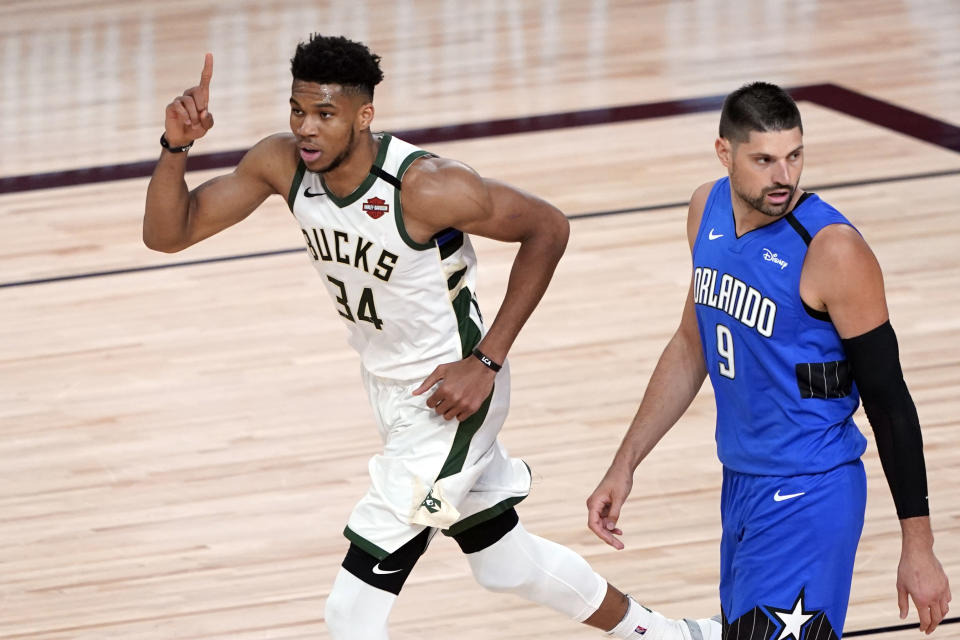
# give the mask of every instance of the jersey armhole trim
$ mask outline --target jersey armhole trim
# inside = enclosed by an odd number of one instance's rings
[[[790,225],[803,240],[808,247],[813,239],[807,229],[799,222],[792,211],[786,215],[785,218]]]
[[[287,204],[292,214],[293,208],[299,188],[302,182],[306,169],[305,163],[300,159],[287,197]]]
[[[790,226],[794,229],[804,242],[807,247],[811,244],[812,238],[809,232],[797,219],[791,210],[785,217]],[[801,297],[800,299],[802,307],[808,316],[820,321],[831,322],[828,312],[816,310],[808,305]],[[804,193],[798,205],[803,201],[808,194]]]
[[[714,199],[719,184],[724,178],[719,179],[715,180],[711,187],[707,198],[704,202],[703,209],[700,214],[700,219],[692,248],[691,253],[695,253],[697,248],[700,244],[700,242],[708,214],[711,210],[711,205]]]
[[[820,311],[815,309],[811,307],[801,298],[801,302],[804,310],[808,315],[815,319],[820,320],[826,322],[832,322],[828,312],[826,311]]]
[[[812,237],[807,229],[797,219],[792,211],[786,215],[787,221],[803,240],[808,247],[812,241]],[[811,307],[801,298],[801,303],[804,310],[809,316],[815,319],[826,322],[832,322],[828,311],[823,311],[817,310]],[[801,197],[794,209],[794,211],[809,197],[814,194],[811,192],[805,192]],[[837,222],[833,224],[845,224],[842,222]]]
[[[421,243],[417,242],[410,237],[406,229],[403,219],[401,200],[401,189],[398,185],[394,193],[395,197],[394,207],[395,215],[395,223],[402,239],[410,248],[421,251],[432,249],[438,245],[435,239],[425,243]],[[417,150],[408,155],[402,162],[397,172],[396,178],[399,185],[402,185],[402,179],[404,174],[414,161],[420,158],[429,156],[434,158],[435,154],[423,150]]]

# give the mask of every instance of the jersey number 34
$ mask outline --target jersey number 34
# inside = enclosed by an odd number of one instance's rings
[[[355,323],[357,319],[371,323],[377,330],[381,330],[383,322],[378,316],[374,302],[372,290],[368,287],[364,288],[361,294],[355,318],[350,306],[347,296],[346,286],[343,282],[328,275],[327,279],[336,286],[339,292],[335,299],[339,306],[338,311],[341,316]]]

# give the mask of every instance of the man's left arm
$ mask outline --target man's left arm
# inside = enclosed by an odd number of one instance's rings
[[[494,320],[477,348],[480,355],[439,366],[414,393],[423,394],[440,381],[439,385],[426,404],[448,419],[463,420],[477,411],[492,389],[496,369],[502,364],[521,329],[543,296],[566,246],[569,233],[569,223],[563,213],[545,201],[502,182],[482,178],[466,165],[443,159],[431,159],[415,173],[404,177],[404,217],[406,222],[427,229],[438,230],[451,227],[467,233],[519,244],[502,303]]]
[[[908,597],[912,597],[919,614],[921,630],[930,634],[947,614],[951,597],[948,580],[933,551],[933,538],[927,501],[927,484],[920,426],[916,409],[903,378],[896,336],[889,321],[881,269],[874,255],[862,237],[850,226],[833,224],[821,231],[811,243],[801,281],[801,295],[810,306],[827,311],[840,336],[869,421],[874,432],[881,463],[891,491],[901,525],[902,545],[897,584],[900,618],[906,618],[909,606]]]

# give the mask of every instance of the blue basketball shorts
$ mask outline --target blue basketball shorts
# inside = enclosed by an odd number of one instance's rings
[[[832,640],[841,636],[848,603],[856,550],[862,530],[866,499],[866,479],[863,463],[859,459],[822,473],[796,476],[761,476],[737,473],[724,467],[721,503],[722,524],[720,592],[725,640],[755,640],[790,637],[806,640]]]

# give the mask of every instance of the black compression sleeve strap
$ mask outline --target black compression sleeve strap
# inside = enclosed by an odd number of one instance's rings
[[[921,432],[917,411],[903,378],[896,335],[889,321],[864,334],[842,341],[866,413],[875,435],[880,460],[891,491],[899,519],[929,515],[927,484]]]

